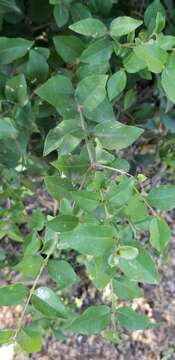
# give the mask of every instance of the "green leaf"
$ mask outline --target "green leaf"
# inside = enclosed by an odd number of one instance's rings
[[[167,60],[168,55],[166,51],[153,44],[146,44],[145,42],[145,44],[134,47],[134,51],[136,56],[140,59],[144,59],[145,62],[149,70],[154,73],[159,73],[162,71]]]
[[[82,129],[80,126],[80,122],[79,118],[74,118],[76,119],[67,119],[63,121],[58,125],[54,128],[49,131],[46,137],[44,145],[44,150],[43,155],[45,156],[49,154],[51,152],[59,148],[60,149],[59,154],[61,156],[64,148],[69,150],[68,153],[70,153],[82,139],[84,136]]]
[[[30,50],[28,63],[27,64],[27,75],[31,81],[35,82],[38,81],[45,81],[47,77],[49,69],[49,67],[45,58],[39,51],[39,48],[33,48],[35,49]]]
[[[69,191],[73,190],[72,189],[72,185],[71,184],[66,178],[62,178],[58,176],[47,176],[45,179],[45,183],[48,190],[52,197],[59,201],[65,197],[69,199],[70,195]]]
[[[0,330],[0,345],[7,344],[14,341],[13,340],[13,339],[15,331],[10,329],[11,330]]]
[[[165,50],[171,50],[175,45],[175,36],[169,35],[159,35],[159,36],[156,41],[156,44],[161,48]]]
[[[158,12],[156,16],[156,22],[155,27],[153,31],[155,31],[153,32],[157,34],[161,33],[165,26],[166,20],[164,15],[162,14],[160,13],[162,12]]]
[[[99,305],[97,306],[92,306],[88,308],[78,317],[74,319],[70,325],[68,325],[67,330],[71,331],[72,332],[79,333],[85,335],[90,335],[99,333],[107,327],[110,321],[111,309],[108,307],[103,305]]]
[[[2,13],[5,12],[3,13],[16,12],[17,14],[21,14],[21,10],[19,6],[17,6],[17,4],[15,0],[1,0],[1,9]]]
[[[32,297],[32,303],[35,308],[40,312],[46,316],[49,317],[57,317],[64,318],[67,316],[67,312],[65,307],[61,300],[59,298],[54,292],[54,291],[46,287],[41,287],[36,290],[35,291]]]
[[[149,6],[148,5],[144,14],[144,21],[145,25],[149,28],[150,32],[151,30],[152,32],[155,26],[156,21],[156,17],[158,12],[164,16],[166,15],[166,12],[160,0],[154,0],[154,2],[153,0]]]
[[[66,288],[71,286],[76,282],[78,281],[78,277],[75,272],[71,265],[66,261],[64,260],[50,260],[48,264],[48,271],[49,275],[52,279],[58,283],[59,288]]]
[[[136,101],[137,100],[136,93],[134,89],[131,89],[127,91],[124,98],[124,109],[126,110],[132,106]]]
[[[13,306],[19,304],[21,304],[27,296],[28,292],[28,290],[24,285],[20,284],[16,284],[12,285],[8,285],[0,288],[0,306]]]
[[[21,262],[17,264],[16,269],[22,273],[24,275],[28,277],[35,278],[38,274],[40,270],[44,260],[43,260],[42,256],[38,255],[27,255],[20,261]]]
[[[30,234],[25,238],[24,247],[24,256],[31,255],[33,255],[37,253],[40,248],[41,244],[41,241],[39,236],[38,233],[34,232],[35,233]]]
[[[66,63],[75,63],[76,61],[80,56],[85,47],[84,44],[78,37],[74,36],[65,35],[62,35],[58,36],[54,36],[53,39],[54,44],[57,52]]]
[[[111,36],[118,37],[125,35],[135,30],[140,26],[142,25],[143,21],[139,20],[127,16],[123,16],[115,19],[111,22],[110,30]]]
[[[41,351],[42,344],[42,340],[41,335],[29,327],[27,327],[22,329],[21,329],[18,335],[17,340],[18,343],[24,351],[28,353],[39,352]]]
[[[99,64],[104,63],[109,61],[112,53],[113,51],[113,45],[111,41],[108,38],[104,39],[103,38],[92,42],[82,53],[80,57],[80,61],[85,63],[92,64]]]
[[[73,177],[71,178],[76,179],[78,178],[86,172],[89,167],[89,161],[83,157],[81,157],[77,155],[68,155],[66,156],[60,156],[58,159],[58,160],[53,161],[52,164],[54,167],[60,171],[60,173],[65,175],[68,177]],[[73,187],[70,189],[73,190]]]
[[[88,36],[96,37],[105,35],[107,33],[107,29],[106,27],[100,20],[92,18],[88,18],[81,20],[69,26],[70,29],[78,33],[83,35]]]
[[[126,259],[127,260],[131,260],[135,259],[138,255],[139,252],[137,248],[132,246],[124,245],[123,246],[119,246],[117,250],[118,255],[122,258]]]
[[[116,294],[120,299],[125,300],[132,300],[139,297],[143,297],[144,293],[142,289],[140,288],[139,287],[137,283],[123,276],[122,277],[115,279],[113,279],[113,289]]]
[[[86,266],[87,272],[91,281],[93,282],[96,287],[101,289],[105,288],[110,281],[111,279],[114,275],[116,271],[116,266],[115,268],[111,268],[108,263],[108,256],[105,256],[108,254],[106,254],[103,256],[94,257],[89,261],[91,262],[87,262]]]
[[[120,150],[125,148],[129,146],[134,142],[136,141],[139,136],[143,133],[143,130],[139,128],[138,127],[125,125],[117,121],[107,121],[109,122],[98,124],[94,129],[94,134],[100,141],[102,145],[105,149],[114,150]]]
[[[73,3],[70,8],[71,13],[72,17],[72,20],[75,22],[79,21],[79,20],[91,17],[91,13],[89,8],[85,5],[79,2],[77,3]]]
[[[104,75],[92,75],[87,77],[80,81],[77,87],[76,92],[77,97],[80,104],[81,105],[88,111],[92,111],[105,99],[106,95],[106,90],[105,88],[108,76]]]
[[[136,223],[143,220],[143,219],[147,218],[148,214],[147,208],[144,202],[143,201],[142,197],[137,194],[134,194],[129,200],[128,204],[125,210],[126,214],[132,222],[136,222]]]
[[[164,220],[160,218],[153,218],[150,224],[150,242],[154,248],[155,248],[161,253],[163,253],[166,248],[171,236],[171,232],[169,227],[165,220]]]
[[[40,86],[35,92],[36,94],[56,108],[60,111],[61,109],[61,111],[68,107],[69,102],[70,98],[73,94],[73,87],[71,82],[69,78],[65,76],[61,75],[56,75],[47,80],[47,82]]]
[[[102,255],[114,248],[113,227],[109,225],[105,225],[83,224],[79,224],[72,232],[62,233],[60,237],[60,247],[66,249],[71,248],[83,254],[88,255],[93,255],[98,256]]]
[[[18,133],[16,128],[14,127],[13,122],[10,118],[6,117],[4,118],[0,118],[0,140],[3,139],[10,138],[8,139],[12,138],[16,138]]]
[[[98,144],[95,149],[96,160],[98,164],[108,164],[114,161],[115,159],[115,157],[109,152],[108,152],[102,148],[100,144]]]
[[[175,78],[175,69],[167,67],[167,68],[164,69],[161,76],[161,82],[164,90],[168,99],[175,103],[175,94],[174,90]]]
[[[86,111],[85,109],[85,115],[88,119],[98,123],[105,122],[113,120],[114,121],[116,120],[115,117],[112,106],[108,99],[107,100],[107,96],[101,104],[100,102],[100,104],[97,108],[92,111]]]
[[[89,191],[83,190],[85,191],[73,191],[71,194],[73,199],[79,207],[85,211],[91,212],[96,209],[99,205],[100,199],[99,195],[96,193],[94,193]]]
[[[9,64],[16,60],[17,59],[23,57],[30,49],[33,44],[33,42],[25,39],[19,38],[15,38],[1,37],[0,40],[0,64]]]
[[[110,101],[111,101],[116,97],[125,89],[127,80],[126,74],[124,70],[122,69],[112,75],[109,79],[107,85],[108,96]]]
[[[63,27],[68,21],[69,19],[69,13],[68,9],[65,5],[65,4],[60,2],[60,3],[54,6],[54,12],[53,12],[56,23],[59,28]]]
[[[156,207],[154,208],[161,210],[166,211],[173,210],[171,209],[175,208],[175,186],[173,185],[167,184],[169,185],[161,185],[158,187],[151,190],[148,196],[148,200],[151,206]]]
[[[129,73],[136,73],[143,69],[147,67],[147,63],[146,63],[144,58],[141,58],[137,57],[133,50],[132,50],[129,55],[124,58],[123,63],[125,70]]]
[[[45,221],[45,217],[42,211],[40,210],[42,209],[38,209],[33,212],[29,221],[29,224],[31,228],[37,230],[37,231],[41,231],[43,229]]]
[[[70,215],[59,215],[53,219],[49,221],[48,220],[47,226],[50,228],[54,231],[60,233],[73,230],[78,224],[78,219],[76,216]]]
[[[110,207],[115,209],[119,208],[125,204],[130,198],[132,196],[133,190],[134,182],[132,178],[125,178],[125,179],[121,181],[118,185],[114,185],[109,188],[109,190],[106,195],[106,199],[109,203]]]
[[[141,330],[145,330],[151,327],[153,327],[153,324],[147,316],[145,315],[140,314],[132,309],[132,308],[126,306],[124,307],[120,307],[117,311],[117,318],[120,323],[126,330],[131,331]]]
[[[22,106],[25,106],[28,102],[29,101],[27,91],[27,85],[25,77],[23,74],[19,74],[9,79],[6,84],[5,88],[5,92],[7,99],[13,102],[19,103],[21,107]]]
[[[120,269],[127,277],[133,281],[146,283],[151,284],[155,284],[159,283],[160,277],[153,260],[152,258],[147,251],[140,243],[136,241],[132,241],[132,242],[127,244],[137,248],[139,252],[138,256],[134,259],[129,261],[121,258],[119,260],[119,265],[118,265]]]

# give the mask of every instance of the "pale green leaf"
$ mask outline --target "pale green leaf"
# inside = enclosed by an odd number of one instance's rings
[[[102,145],[105,149],[114,150],[114,149],[119,150],[123,149],[129,146],[134,142],[136,141],[139,136],[143,133],[143,129],[133,126],[131,126],[125,125],[117,121],[108,121],[108,122],[97,125],[94,130],[94,134],[100,141]]]
[[[79,83],[77,87],[76,93],[79,103],[88,111],[92,111],[105,99],[106,95],[106,90],[105,88],[108,76],[104,75],[92,75],[87,77],[86,77],[82,80]]]
[[[122,16],[115,19],[111,22],[110,31],[111,35],[115,37],[119,37],[127,34],[135,30],[140,26],[142,25],[143,21],[139,20],[126,16]]]
[[[160,218],[153,218],[150,224],[150,242],[154,248],[156,248],[159,252],[163,253],[163,252],[166,248],[171,236],[171,232],[169,227],[165,220],[164,220]]]
[[[152,188],[148,196],[148,200],[151,206],[152,206],[160,210],[167,211],[172,210],[175,206],[175,186],[170,184],[166,185],[161,185],[156,188]]]
[[[125,89],[127,80],[126,74],[124,70],[122,69],[112,75],[109,79],[107,83],[107,89],[109,100],[111,101],[116,97]]]
[[[88,36],[96,37],[105,35],[106,31],[107,33],[107,29],[106,27],[100,20],[93,18],[87,18],[82,20],[81,20],[69,26],[70,29],[78,33],[83,35]]]

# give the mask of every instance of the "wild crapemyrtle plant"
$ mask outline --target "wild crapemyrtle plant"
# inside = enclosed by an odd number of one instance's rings
[[[21,243],[21,251],[14,269],[21,274],[21,281],[0,288],[0,306],[23,304],[23,310],[15,329],[0,330],[0,344],[15,343],[18,349],[29,353],[40,351],[44,332],[55,334],[57,338],[64,339],[65,335],[73,333],[88,335],[101,333],[104,338],[115,343],[120,341],[120,326],[128,331],[143,330],[157,326],[154,320],[132,309],[132,300],[144,296],[144,284],[159,284],[160,275],[156,265],[157,255],[165,256],[171,233],[163,213],[175,208],[175,186],[169,183],[145,190],[144,185],[146,176],[131,169],[127,157],[127,148],[147,136],[148,128],[142,118],[143,110],[138,121],[138,98],[145,86],[149,86],[154,95],[144,103],[147,112],[152,109],[151,100],[160,105],[160,114],[171,113],[175,99],[175,37],[172,29],[174,8],[171,1],[151,1],[143,14],[136,18],[132,16],[132,5],[125,6],[122,1],[104,0],[74,1],[68,0],[32,1],[2,0],[0,4],[1,33],[0,42],[0,91],[1,107],[0,132],[0,160],[3,177],[1,181],[2,203],[9,205],[1,210],[0,234],[2,239],[6,236]],[[78,268],[83,268],[93,285],[102,292],[108,290],[107,304],[89,306],[80,311],[73,296],[74,290],[80,279]],[[31,216],[25,212],[23,199],[34,192],[31,184],[33,179],[44,179],[45,187],[54,200],[54,211],[46,216],[37,208]],[[27,235],[22,235],[20,228],[21,223],[26,223]],[[33,285],[25,285],[28,278],[33,280]],[[31,314],[30,322],[26,322],[27,313]],[[42,278],[46,279],[44,285],[40,285]]]

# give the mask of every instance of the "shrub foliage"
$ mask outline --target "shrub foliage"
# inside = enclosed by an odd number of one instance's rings
[[[175,100],[175,59],[174,12],[172,0],[145,2],[145,12],[141,8],[137,10],[132,2],[109,0],[89,0],[85,1],[63,0],[2,0],[0,4],[1,35],[0,40],[0,104],[1,108],[0,131],[1,206],[0,237],[3,243],[7,238],[14,242],[15,255],[0,248],[1,267],[19,272],[19,281],[0,288],[0,306],[23,304],[23,311],[15,329],[1,330],[0,335],[0,344],[15,342],[23,351],[30,352],[41,351],[41,336],[47,331],[62,340],[67,333],[75,333],[87,335],[101,333],[106,339],[118,343],[119,339],[118,328],[122,325],[127,331],[142,330],[155,326],[155,321],[132,309],[132,299],[144,296],[144,284],[159,284],[160,276],[156,263],[156,255],[165,255],[170,237],[170,229],[164,218],[164,212],[175,208],[175,186],[169,183],[150,188],[144,186],[146,177],[135,169],[134,160],[130,162],[129,148],[133,143],[138,153],[138,141],[144,142],[150,136],[162,138],[173,124],[173,104]],[[97,289],[108,294],[106,304],[93,304],[80,311],[73,295],[76,285],[82,281],[80,268]],[[39,207],[32,212],[25,210],[39,193],[39,189],[43,186],[54,200],[46,216]],[[25,320],[27,312],[31,314],[31,321],[27,324]],[[159,131],[162,125],[166,129],[163,133]],[[32,279],[33,285],[25,285]],[[121,299],[123,305],[117,305]],[[44,277],[45,283],[40,285]]]

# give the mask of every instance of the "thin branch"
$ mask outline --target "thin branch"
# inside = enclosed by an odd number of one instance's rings
[[[95,165],[96,168],[106,169],[110,170],[114,172],[116,172],[121,175],[125,175],[129,177],[133,177],[132,175],[128,173],[123,170],[118,169],[110,166],[97,163]]]
[[[117,173],[123,175],[133,178],[135,180],[136,180],[132,175],[128,173],[123,170],[122,170],[105,165],[99,164],[98,163],[94,165],[96,165],[96,168],[107,169]],[[140,195],[143,201],[152,213],[154,216],[159,217],[161,216],[151,207],[151,206],[144,196],[144,195],[141,194],[139,190],[138,190],[136,186],[134,186],[134,188],[135,192]]]
[[[110,283],[111,301],[112,307],[111,320],[113,328],[114,331],[117,332],[116,315],[116,310],[117,306],[116,301],[116,295],[114,293],[112,279]]]
[[[14,340],[16,341],[18,335],[22,327],[23,322],[27,308],[29,304],[34,292],[39,280],[44,269],[47,265],[49,258],[51,254],[49,252],[46,258],[45,258],[38,274],[35,280],[31,289],[30,290],[29,295],[24,306],[22,313],[17,325],[16,331],[14,335]]]
[[[86,146],[87,148],[89,158],[91,165],[92,168],[95,168],[95,160],[94,160],[92,151],[88,138],[87,131],[85,123],[84,116],[82,110],[82,106],[77,103],[77,107],[80,117],[80,121],[82,129],[84,133]]]

